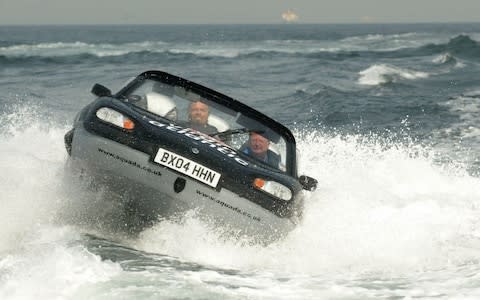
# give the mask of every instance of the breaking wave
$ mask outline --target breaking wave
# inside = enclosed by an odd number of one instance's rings
[[[118,57],[141,60],[146,56],[150,57],[184,55],[200,58],[215,58],[268,57],[296,55],[309,58],[340,59],[362,56],[375,57],[397,57],[429,55],[440,55],[444,53],[470,59],[480,59],[480,47],[478,42],[465,35],[458,36],[443,44],[426,43],[411,33],[399,36],[395,35],[386,37],[381,35],[356,37],[347,38],[340,41],[318,40],[271,40],[244,42],[218,42],[186,43],[182,44],[159,41],[147,41],[132,43],[122,43],[116,44],[108,43],[64,42],[29,44],[17,44],[0,47],[0,62],[13,64],[35,61],[42,61],[62,63],[81,58],[89,58],[109,61]],[[378,41],[382,46],[372,45],[372,41]],[[389,40],[386,44],[385,39]]]
[[[421,48],[421,50],[431,54],[438,53],[442,53],[446,52],[459,57],[467,59],[473,59],[477,60],[480,59],[480,42],[473,40],[469,35],[459,35],[449,40],[448,44],[430,44],[425,46]]]
[[[48,223],[55,218],[57,204],[62,200],[59,191],[64,160],[66,155],[59,150],[63,148],[62,137],[66,128],[50,128],[36,112],[36,107],[22,107],[11,113],[0,115],[3,127],[0,133],[2,144],[0,151],[0,165],[2,170],[0,177],[2,196],[0,201],[2,206],[0,217],[1,221],[4,225],[0,227],[0,251],[13,247],[18,247],[17,242],[39,224]]]
[[[480,195],[475,186],[480,184],[479,179],[468,175],[461,167],[453,165],[439,165],[434,162],[435,154],[430,150],[412,143],[398,144],[374,136],[336,135],[328,136],[317,131],[301,135],[300,144],[302,172],[319,179],[319,188],[315,193],[308,196],[302,224],[285,239],[266,247],[244,245],[240,247],[237,239],[224,239],[191,215],[182,224],[165,222],[143,232],[138,239],[130,242],[133,247],[146,251],[167,254],[203,264],[245,270],[264,270],[278,273],[303,272],[314,274],[332,271],[343,272],[359,271],[376,272],[388,270],[399,272],[445,267],[450,264],[461,264],[474,258],[479,252],[473,248],[477,244],[476,237],[479,233],[476,226],[480,221],[477,217]]]
[[[480,178],[469,175],[462,166],[454,163],[439,164],[433,151],[408,139],[400,143],[379,136],[331,133],[326,135],[321,127],[306,131],[299,129],[295,130],[300,154],[300,172],[319,179],[319,188],[312,194],[307,194],[303,222],[284,239],[265,247],[223,236],[220,231],[214,231],[193,213],[185,215],[181,222],[163,221],[144,231],[136,238],[116,236],[103,232],[98,234],[108,239],[103,241],[85,237],[88,226],[67,226],[53,222],[61,204],[69,200],[59,187],[66,154],[62,138],[66,128],[53,124],[44,127],[34,108],[24,108],[9,114],[0,115],[0,119],[9,129],[0,134],[3,142],[0,152],[2,203],[0,238],[0,250],[4,254],[0,261],[0,297],[7,299],[40,297],[45,298],[98,296],[99,290],[109,294],[105,298],[115,298],[120,293],[133,293],[137,298],[143,287],[151,293],[151,281],[159,282],[168,290],[172,280],[182,283],[188,275],[194,283],[201,276],[226,285],[253,286],[256,280],[267,286],[283,287],[299,283],[299,277],[320,276],[326,286],[350,276],[389,274],[395,277],[416,277],[428,271],[451,270],[478,260],[479,250]],[[318,290],[307,280],[309,295],[318,295]],[[272,288],[258,288],[259,293],[271,296]],[[475,99],[479,91],[472,91],[467,96]],[[125,291],[124,281],[133,280]],[[337,274],[325,279],[323,274]],[[277,295],[279,299],[287,299],[286,295]],[[98,222],[93,216],[89,221]]]
[[[418,79],[425,78],[429,77],[429,74],[425,72],[417,71],[385,64],[380,64],[378,65],[374,65],[360,72],[359,71],[360,77],[357,83],[364,85],[377,85],[391,83],[396,82],[400,80],[413,80]]]

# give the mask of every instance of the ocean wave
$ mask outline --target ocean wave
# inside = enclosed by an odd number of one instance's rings
[[[446,53],[439,55],[435,57],[432,61],[433,63],[440,64],[445,64],[453,62],[456,62],[456,60],[454,56],[449,53]]]
[[[240,43],[230,42],[207,42],[198,44],[192,43],[174,43],[172,44],[161,42],[146,41],[134,43],[116,44],[93,44],[81,42],[65,43],[61,42],[32,44],[23,44],[0,47],[0,56],[11,58],[34,57],[60,57],[84,55],[89,55],[99,57],[99,58],[117,56],[123,56],[131,54],[148,52],[153,53],[190,54],[201,57],[214,57],[233,58],[264,53],[297,54],[307,54],[321,52],[338,52],[343,49],[336,47],[322,47],[317,41],[278,41],[268,40],[259,44],[256,42],[244,42]]]
[[[438,150],[448,154],[454,161],[464,162],[465,166],[469,166],[470,172],[478,177],[480,176],[480,163],[477,149],[480,149],[480,127],[478,121],[480,117],[480,90],[472,90],[450,98],[449,100],[441,104],[449,110],[452,115],[456,116],[453,122],[447,123],[444,127],[434,131],[433,136],[437,141],[435,146]]]
[[[348,45],[354,50],[362,51],[366,50],[375,51],[383,51],[387,52],[396,51],[404,49],[418,48],[426,44],[437,43],[441,42],[438,36],[425,33],[409,32],[410,33],[394,34],[371,34],[349,37],[346,38],[339,41],[341,44]]]
[[[451,98],[451,99],[443,104],[448,107],[450,111],[458,116],[460,121],[463,126],[470,128],[474,127],[478,129],[480,128],[478,125],[478,120],[480,117],[480,90],[465,93],[459,96]]]
[[[425,72],[417,71],[386,64],[376,64],[360,72],[359,71],[360,77],[357,83],[364,85],[377,85],[390,83],[398,81],[403,79],[412,80],[424,78],[428,78],[429,74]]]
[[[479,183],[479,179],[468,176],[463,169],[448,165],[435,165],[435,152],[416,144],[400,144],[374,136],[324,134],[320,129],[304,131],[300,129],[294,134],[299,137],[299,163],[304,167],[300,170],[318,179],[321,184],[319,190],[306,197],[303,222],[286,239],[265,247],[249,245],[234,247],[241,243],[236,239],[227,240],[214,230],[209,229],[195,214],[187,215],[182,224],[165,221],[146,230],[132,244],[135,248],[151,253],[160,253],[178,257],[183,260],[236,269],[260,269],[275,272],[303,272],[307,274],[317,274],[321,271],[372,271],[388,269],[397,270],[409,270],[416,268],[435,268],[454,252],[460,263],[471,259],[471,255],[462,255],[462,245],[457,244],[463,237],[473,235],[474,230],[477,199],[480,192],[473,188]],[[275,258],[281,252],[284,258],[281,265]],[[346,245],[353,244],[358,251],[352,253]],[[305,241],[309,242],[310,247],[304,247]]]
[[[50,58],[86,56],[103,59],[136,55],[142,56],[146,54],[159,55],[191,55],[202,58],[236,58],[288,56],[295,56],[319,59],[347,59],[353,57],[393,58],[433,55],[444,55],[452,57],[480,58],[480,44],[465,34],[451,38],[447,43],[440,43],[438,38],[427,37],[422,40],[422,35],[414,34],[404,34],[402,35],[370,35],[359,37],[352,37],[337,41],[327,40],[275,40],[253,41],[213,41],[198,43],[181,42],[175,43],[169,43],[161,41],[144,41],[114,44],[102,43],[97,44],[78,41],[69,43],[61,42],[30,44],[18,44],[0,47],[0,60],[13,62],[18,59],[31,58],[39,59]]]
[[[457,59],[456,57],[451,54],[447,52],[439,55],[433,58],[432,61],[434,64],[443,65],[450,65],[457,69],[465,67],[465,63],[461,60]]]
[[[462,94],[462,96],[466,97],[479,98],[480,100],[480,90],[472,90],[474,91],[470,91]]]
[[[480,43],[472,38],[468,35],[459,35],[452,38],[445,44],[430,44],[423,46],[418,50],[426,54],[431,53],[429,54],[443,53],[447,52],[458,57],[469,59],[480,59]]]
[[[479,57],[480,59],[480,43],[472,39],[470,36],[466,35],[460,35],[453,38],[452,38],[446,46],[449,51],[455,54],[459,54],[470,55],[474,57]]]
[[[94,44],[77,41],[78,42],[67,43],[61,42],[30,44],[21,44],[4,47],[0,47],[0,55],[8,57],[49,57],[70,56],[84,54],[90,54],[98,57],[113,56],[121,56],[129,53],[147,51],[154,52],[158,49],[163,49],[166,43],[162,42],[155,42],[147,41],[136,43],[114,44]]]

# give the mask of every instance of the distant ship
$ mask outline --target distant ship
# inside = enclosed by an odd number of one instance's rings
[[[282,19],[287,22],[294,22],[298,20],[298,16],[293,10],[289,9],[283,13],[282,14]]]

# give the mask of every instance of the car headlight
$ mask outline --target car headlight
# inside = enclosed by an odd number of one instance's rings
[[[133,121],[119,112],[113,109],[105,107],[101,107],[103,108],[98,109],[96,113],[96,115],[99,119],[103,121],[124,129],[130,130],[134,129],[135,125]]]
[[[258,189],[263,191],[274,196],[283,200],[287,201],[292,199],[292,191],[287,187],[275,181],[265,180],[260,178],[256,178],[253,182],[253,186]]]

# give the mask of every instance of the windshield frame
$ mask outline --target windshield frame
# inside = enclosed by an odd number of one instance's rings
[[[148,79],[160,82],[168,85],[179,86],[185,89],[193,92],[219,105],[238,112],[247,117],[254,120],[265,127],[271,129],[285,140],[286,144],[286,168],[285,172],[290,176],[297,177],[296,156],[296,142],[294,136],[288,128],[264,114],[237,100],[204,86],[177,76],[161,71],[146,71],[139,75],[119,91],[113,97],[120,99],[124,99],[130,92],[140,86],[144,81]]]

